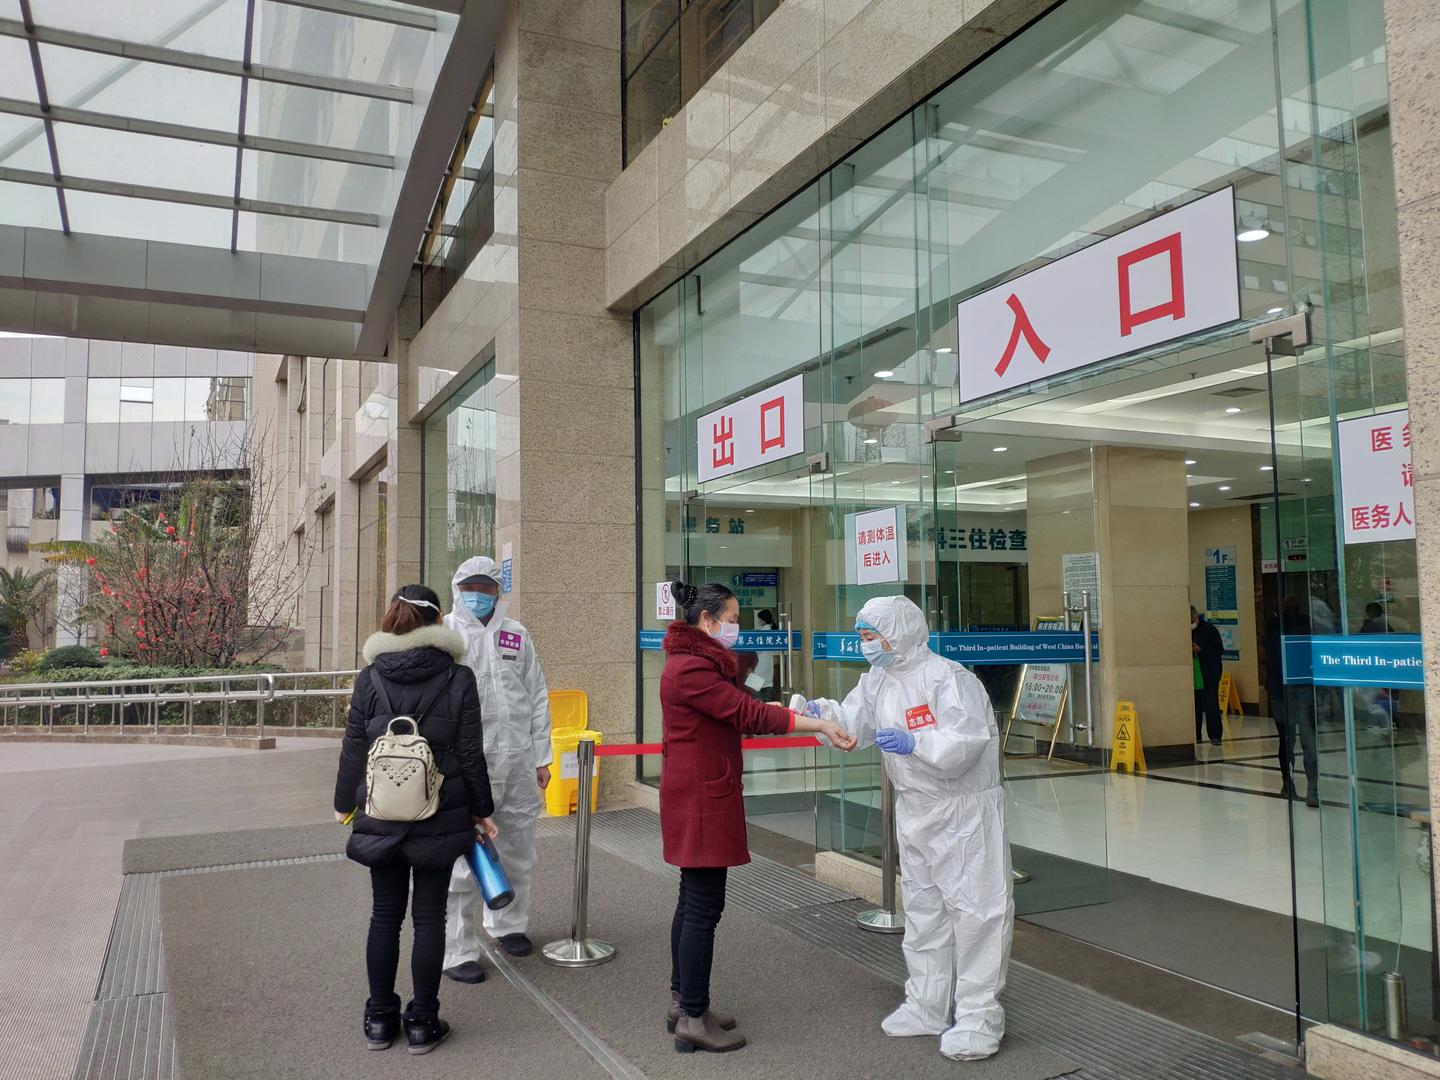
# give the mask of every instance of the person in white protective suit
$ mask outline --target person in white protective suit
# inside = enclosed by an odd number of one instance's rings
[[[974,1061],[996,1054],[1004,1032],[1004,1010],[998,999],[1005,983],[1013,929],[1013,888],[1001,774],[998,729],[987,693],[973,672],[930,651],[928,627],[920,609],[902,595],[869,600],[856,618],[862,650],[871,667],[845,700],[792,701],[791,708],[840,722],[864,746],[876,744],[896,793],[896,827],[906,928],[903,943],[908,971],[904,1003],[884,1020],[881,1028],[890,1036],[940,1035],[940,1051],[949,1058]]]
[[[513,902],[497,912],[483,905],[473,874],[464,859],[457,860],[450,882],[446,928],[445,974],[456,981],[474,983],[485,980],[474,917],[477,904],[483,908],[483,927],[510,956],[526,956],[534,949],[527,934],[532,872],[536,859],[536,822],[541,810],[541,794],[549,782],[552,756],[548,690],[531,636],[522,624],[506,617],[504,601],[500,599],[500,569],[492,558],[477,556],[463,562],[452,579],[453,607],[443,622],[466,640],[465,664],[475,672],[480,700],[484,750],[500,835],[493,843],[515,894]]]

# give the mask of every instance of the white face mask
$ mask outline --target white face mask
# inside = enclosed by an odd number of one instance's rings
[[[714,633],[710,635],[728,649],[733,649],[737,643],[740,631],[740,624],[733,622],[721,623],[718,633]]]
[[[861,652],[865,659],[876,669],[883,669],[893,663],[895,659],[895,653],[885,651],[883,641],[878,639],[862,640],[861,645]]]

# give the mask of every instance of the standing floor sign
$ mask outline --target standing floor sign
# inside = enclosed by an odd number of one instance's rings
[[[1052,729],[1047,761],[1053,758],[1069,689],[1069,665],[1059,663],[1025,664],[1021,671],[1015,698],[1002,740],[1003,754],[1012,728],[1016,722]]]
[[[1133,775],[1147,770],[1137,713],[1133,702],[1119,701],[1116,708],[1111,760],[1111,771],[1125,769]]]

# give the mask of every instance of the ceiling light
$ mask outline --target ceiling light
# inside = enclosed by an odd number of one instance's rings
[[[902,484],[903,481],[899,480],[895,480],[890,482],[891,486],[896,486]]]
[[[1227,492],[1231,490],[1231,487],[1228,485],[1222,485],[1217,488],[1221,492]]]
[[[876,372],[876,377],[882,379],[886,379],[891,377],[895,374],[893,370],[881,370]]]
[[[1003,452],[1007,452],[1008,447],[1004,446],[999,446],[992,448],[992,452],[1000,453]]]
[[[949,354],[954,351],[952,347],[944,346],[946,347],[939,347],[934,351],[938,354]]]
[[[1283,314],[1285,309],[1277,306],[1269,308],[1266,313],[1272,315],[1278,315]]]
[[[1273,465],[1263,465],[1260,467],[1260,471],[1265,472],[1270,472],[1274,470]]]
[[[878,444],[879,440],[874,438],[870,438],[863,440],[863,445],[874,445]]]
[[[747,509],[746,508],[745,513],[750,514],[752,514],[756,511],[753,509]]]
[[[1190,508],[1199,508],[1201,504],[1198,502],[1190,502],[1189,505]]]
[[[944,471],[946,475],[955,475],[955,469],[948,469]]]
[[[1238,241],[1247,243],[1254,242],[1267,238],[1270,234],[1269,229],[1258,227],[1253,228],[1246,228],[1239,231],[1236,237]]]
[[[1194,459],[1185,459],[1184,464],[1187,466],[1193,466],[1197,464],[1197,461]]]
[[[1232,406],[1227,408],[1223,411],[1227,414],[1238,414],[1243,411],[1240,407]]]
[[[1310,478],[1304,478],[1302,482],[1307,484],[1312,483],[1312,479]]]

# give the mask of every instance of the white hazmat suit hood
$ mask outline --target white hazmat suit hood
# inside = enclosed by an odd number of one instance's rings
[[[513,903],[497,912],[484,908],[484,925],[493,938],[527,931],[531,874],[536,858],[535,823],[542,808],[535,770],[552,762],[548,687],[528,629],[507,616],[507,604],[500,597],[487,624],[476,618],[463,603],[460,583],[481,575],[500,583],[503,572],[494,559],[480,555],[463,561],[452,579],[452,609],[444,618],[445,625],[460,634],[466,645],[465,663],[475,673],[480,700],[484,748],[496,810],[493,817],[501,833],[494,844],[516,894]],[[445,964],[446,969],[480,958],[472,914],[479,893],[464,859],[457,861],[451,884]]]
[[[897,657],[888,667],[869,669],[843,703],[821,701],[822,712],[858,738],[860,748],[874,743],[877,729],[898,728],[915,735],[911,754],[883,753],[882,760],[896,792],[896,824],[906,925],[904,948],[909,973],[905,1003],[883,1022],[889,1035],[941,1035],[940,1051],[953,1059],[979,1059],[995,1054],[1004,1032],[1004,1010],[997,999],[1005,984],[1013,926],[1013,889],[999,754],[999,734],[988,695],[973,672],[930,651],[928,626],[920,609],[903,595],[873,599],[862,607],[855,625],[880,633]]]

